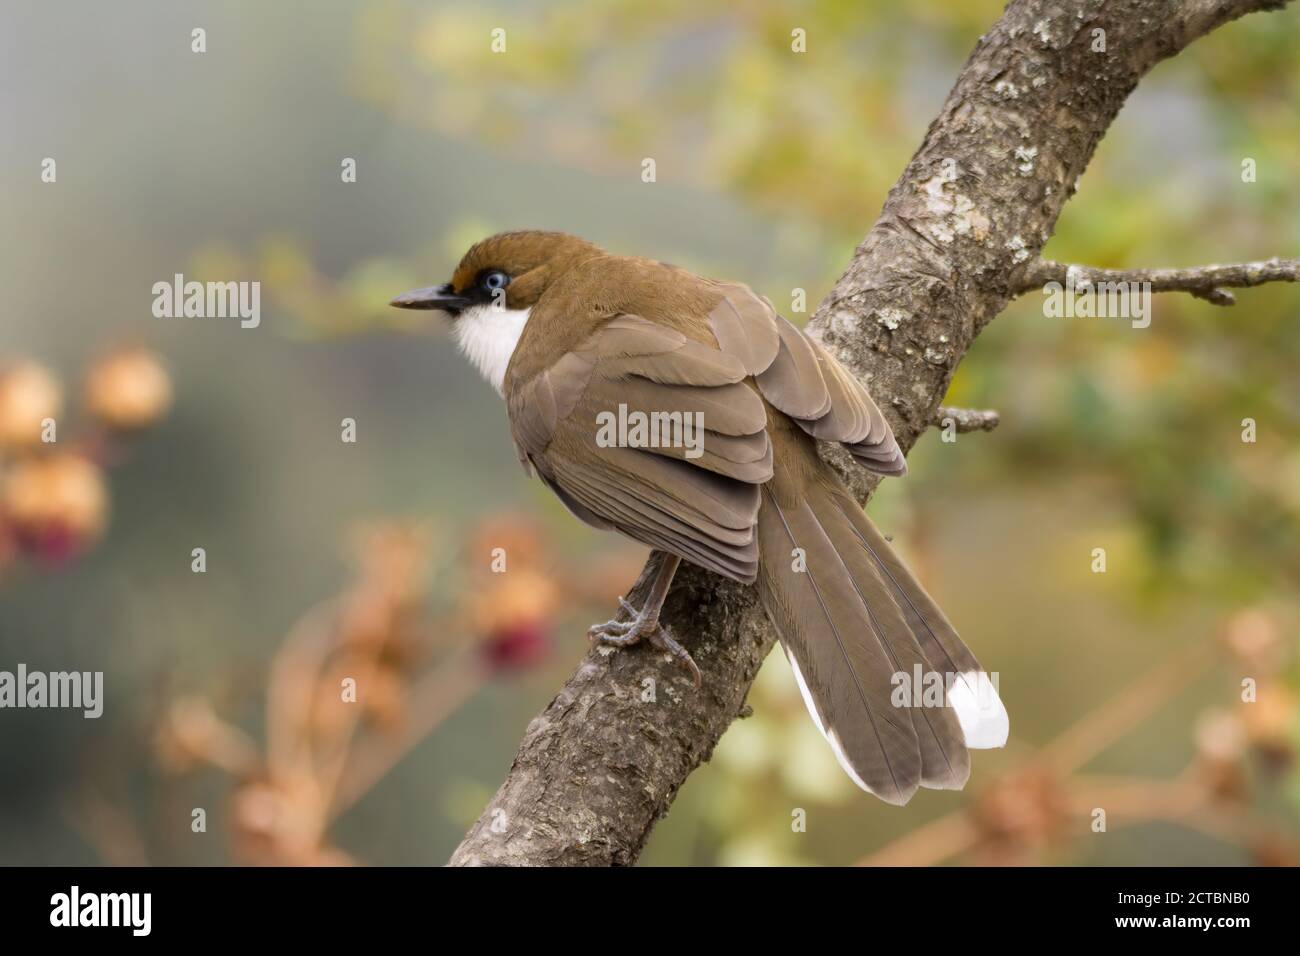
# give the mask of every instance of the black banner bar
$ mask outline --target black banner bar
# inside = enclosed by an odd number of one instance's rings
[[[1128,936],[1148,939],[1195,934],[1226,941],[1257,930],[1276,933],[1294,925],[1294,871],[1254,869],[984,869],[664,870],[641,868],[616,872],[416,869],[0,869],[0,916],[7,941],[75,935],[79,944],[157,939],[169,942],[328,941],[425,934],[432,944],[450,943],[458,927],[488,928],[493,938],[577,920],[586,934],[606,922],[612,931],[677,922],[724,923],[738,932],[771,933],[774,919],[803,925],[816,914],[850,933],[853,919],[867,920],[874,940],[879,932],[940,942],[940,936],[1046,930],[1063,939]]]

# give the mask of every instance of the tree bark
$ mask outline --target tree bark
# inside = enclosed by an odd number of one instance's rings
[[[916,154],[889,194],[882,213],[809,325],[868,386],[906,452],[931,423],[957,365],[981,329],[1017,294],[1101,139],[1140,78],[1157,63],[1219,26],[1252,11],[1282,8],[1287,0],[1017,0],[978,43]],[[450,859],[452,865],[622,865],[635,863],[651,830],[691,771],[707,760],[730,722],[743,714],[748,689],[776,638],[752,590],[684,564],[665,606],[663,620],[692,653],[704,676],[700,690],[663,655],[644,649],[590,651],[553,701],[529,724],[506,780]],[[837,449],[822,448],[862,503],[870,497],[876,483]],[[636,604],[649,578],[649,565],[632,591]]]

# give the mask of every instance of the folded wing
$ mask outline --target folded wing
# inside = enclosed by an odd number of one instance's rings
[[[758,568],[756,525],[760,486],[772,476],[772,451],[766,430],[767,412],[761,397],[746,381],[748,373],[738,357],[632,314],[611,319],[580,346],[509,396],[510,425],[520,454],[578,517],[598,527],[609,528],[741,582],[753,582]],[[642,427],[639,438],[630,430]]]

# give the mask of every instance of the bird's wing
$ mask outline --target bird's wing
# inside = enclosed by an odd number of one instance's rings
[[[615,529],[641,542],[737,580],[752,583],[758,570],[756,527],[761,485],[772,477],[772,450],[766,429],[768,412],[758,392],[745,381],[749,374],[743,359],[635,315],[621,315],[611,320],[535,378],[512,389],[506,397],[512,432],[520,455],[578,517],[598,527]],[[632,431],[638,421],[657,428],[639,436]],[[620,422],[631,428],[619,435]]]
[[[778,314],[770,302],[740,284],[725,284],[723,296],[707,319],[722,351],[738,358],[755,379],[764,398],[815,438],[842,443],[864,467],[884,475],[902,475],[907,465],[889,426],[867,391],[830,353]]]

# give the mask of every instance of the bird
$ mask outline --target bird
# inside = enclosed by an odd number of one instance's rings
[[[903,476],[907,463],[886,419],[863,385],[818,341],[780,315],[771,302],[740,282],[711,279],[655,259],[610,254],[589,241],[559,231],[521,230],[491,235],[467,249],[448,282],[397,295],[391,306],[444,312],[460,350],[504,400],[511,434],[523,469],[541,480],[578,519],[598,529],[615,531],[650,548],[655,570],[640,608],[621,598],[618,616],[589,630],[591,640],[625,648],[644,641],[671,654],[699,686],[700,668],[659,616],[674,575],[683,561],[757,589],[811,717],[854,784],[890,804],[903,805],[920,789],[962,789],[970,773],[970,750],[1004,746],[1010,725],[992,679],[817,449],[818,440],[840,444],[860,466],[881,476]]]

